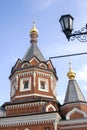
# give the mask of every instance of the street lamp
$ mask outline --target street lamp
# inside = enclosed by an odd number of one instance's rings
[[[86,26],[81,29],[82,30],[74,31],[72,34],[73,28],[73,22],[74,18],[69,14],[65,15],[62,15],[59,21],[61,25],[62,30],[66,36],[69,42],[69,40],[74,40],[76,38],[81,42],[87,42],[87,23]]]

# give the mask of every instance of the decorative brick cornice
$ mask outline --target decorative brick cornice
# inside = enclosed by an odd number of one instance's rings
[[[80,102],[67,103],[62,105],[61,108],[61,110],[67,108],[65,107],[77,106],[82,105],[86,105],[87,107],[87,102],[80,101]]]
[[[48,114],[43,114],[28,116],[30,115],[26,116],[14,117],[4,118],[0,118],[0,127],[4,127],[17,126],[25,125],[40,124],[49,123],[53,122],[53,124],[56,120],[60,120],[60,117],[58,113],[46,113]]]
[[[6,106],[5,109],[14,108],[20,108],[18,107],[22,108],[21,107],[33,106],[37,106],[42,105],[42,107],[45,103],[46,105],[46,102],[33,102],[35,103],[30,103],[22,104],[18,104]]]
[[[41,72],[37,72],[39,71],[36,72],[38,76],[46,77],[50,77],[50,74],[45,73]]]

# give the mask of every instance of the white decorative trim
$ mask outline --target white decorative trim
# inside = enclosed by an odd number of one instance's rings
[[[29,78],[21,78],[20,81],[20,92],[25,91],[31,90],[31,77],[27,77]],[[28,81],[28,88],[24,89],[24,84],[23,83],[24,81]]]
[[[22,77],[31,75],[32,73],[33,75],[33,71],[28,71],[30,72],[26,71],[28,72],[23,72],[18,74],[19,77],[23,76]]]
[[[46,68],[47,68],[47,65],[45,63],[41,63],[40,62],[39,67]],[[42,67],[43,66],[45,67]]]
[[[44,78],[40,78],[39,76],[38,81],[38,90],[40,91],[49,92],[49,88],[48,79]],[[45,88],[43,90],[41,87],[41,82],[45,82]]]
[[[79,129],[83,128],[87,128],[87,125],[85,124],[80,124],[79,122],[79,125],[73,125],[72,123],[72,126],[64,126],[63,128],[63,126],[59,129],[62,130],[69,130],[72,129],[70,130],[75,129],[81,128]],[[87,123],[87,122],[86,121],[86,123]]]
[[[70,111],[68,113],[67,112],[66,119],[69,120],[71,115],[76,112],[77,112],[83,115],[83,117],[87,117],[87,114],[83,111],[75,107],[76,108],[74,108]]]
[[[36,60],[37,63],[39,63],[39,60],[35,57],[34,57],[29,61],[30,63],[34,60]]]
[[[55,122],[56,120],[60,120],[60,115],[57,113],[46,113],[48,114],[45,114],[41,115],[43,114],[35,115],[25,116],[15,117],[1,118],[0,119],[0,126],[3,127],[13,126],[28,125],[34,124],[43,123],[41,124]]]
[[[55,98],[53,96],[49,96],[41,94],[37,94],[35,93],[33,94],[29,94],[23,95],[15,96],[15,98],[20,98],[24,97],[37,96],[50,98]]]
[[[80,118],[82,119],[77,119],[71,120],[73,119],[69,120],[64,120],[66,121],[61,120],[59,123],[59,125],[64,126],[62,125],[73,125],[74,123],[74,127],[77,123],[78,124],[82,125],[81,124],[83,125],[85,122],[87,125],[87,118]],[[70,126],[70,127],[71,127],[72,126]]]
[[[42,106],[46,104],[46,102],[33,102],[35,103],[30,103],[22,104],[18,104],[6,106],[5,109],[10,109],[8,108],[12,109],[14,108],[18,108],[21,107],[19,108],[24,107],[33,106],[37,106],[42,105]]]
[[[74,103],[73,101],[73,105],[74,106],[76,107],[78,105],[85,105],[87,108],[87,103],[85,102],[78,102]],[[61,108],[61,110],[66,109],[64,108],[68,107],[72,106],[72,104],[70,103],[66,104],[64,104]]]
[[[57,130],[57,121],[55,121],[54,124],[54,130]]]
[[[54,69],[51,62],[50,63],[50,59],[47,63],[48,65],[49,63],[51,67],[54,71]]]
[[[36,72],[34,70],[33,74],[34,82],[34,88],[36,85],[36,81],[35,83],[36,76]]]
[[[47,71],[46,73],[37,71],[38,72],[36,72],[38,76],[46,77],[50,77],[52,75],[48,74],[47,75]]]
[[[46,111],[48,112],[48,109],[51,108],[55,111],[56,111],[55,107],[51,104],[46,107]]]
[[[10,83],[11,85],[10,93],[10,97],[14,96],[16,91],[18,87],[18,75],[14,76],[14,78],[12,78]]]
[[[22,64],[21,68],[22,68],[26,65],[29,66],[29,63],[26,62]]]
[[[30,130],[27,128],[23,129],[26,130]]]

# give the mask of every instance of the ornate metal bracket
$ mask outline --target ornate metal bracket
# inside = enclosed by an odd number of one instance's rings
[[[84,26],[81,30],[75,31],[73,31],[75,32],[69,35],[69,40],[73,40],[71,41],[75,40],[76,37],[80,42],[87,42],[87,23],[85,28]]]

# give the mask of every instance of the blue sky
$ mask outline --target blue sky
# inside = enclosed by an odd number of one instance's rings
[[[27,49],[30,45],[30,42],[29,31],[31,28],[34,20],[36,21],[36,25],[39,32],[38,42],[38,46],[47,60],[52,56],[68,54],[75,53],[83,52],[87,52],[87,43],[82,43],[77,40],[77,39],[73,41],[68,42],[61,30],[59,19],[62,15],[67,14],[71,14],[74,18],[74,30],[78,30],[86,24],[87,20],[87,0],[71,0],[73,1],[67,0],[0,0],[0,55],[1,59],[0,70],[1,74],[0,79],[0,104],[2,104],[10,100],[10,82],[8,77],[9,77],[11,70],[12,66],[14,65],[18,58],[22,58],[24,55]],[[69,58],[67,57],[68,58],[54,59],[52,61],[54,66],[55,66],[59,80],[57,84],[57,91],[58,99],[61,103],[63,101],[67,87],[68,81],[67,74],[69,67]],[[70,57],[70,58],[72,65],[73,70],[76,72],[76,79],[87,101],[87,59],[86,61],[87,55],[83,55],[83,56]]]

